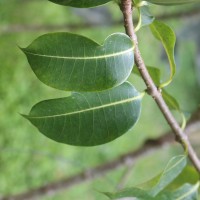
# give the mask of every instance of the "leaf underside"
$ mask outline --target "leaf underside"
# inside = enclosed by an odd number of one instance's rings
[[[152,66],[146,66],[148,71],[156,86],[159,87],[160,83],[161,72],[160,69],[157,68]],[[132,69],[132,73],[136,74],[137,76],[141,77],[140,73],[137,67],[134,67],[133,71]]]
[[[113,200],[129,197],[135,197],[139,200],[154,200],[154,198],[148,194],[148,192],[139,188],[129,188],[122,190],[115,193],[111,193],[107,192],[104,193],[107,197]]]
[[[50,1],[57,4],[67,6],[82,8],[93,7],[101,5],[109,2],[113,0],[48,0]]]
[[[158,194],[156,197],[151,196],[148,192],[139,188],[129,188],[119,191],[115,193],[104,192],[103,194],[104,194],[109,198],[114,200],[129,197],[136,197],[137,199],[138,200],[197,200],[198,198],[198,193],[199,183],[198,181],[195,185],[187,184],[182,185],[182,186],[177,189],[173,191],[167,191],[167,190]]]
[[[169,61],[170,69],[170,78],[166,82],[161,84],[160,86],[161,88],[167,86],[172,80],[175,74],[176,70],[176,65],[174,55],[174,51],[176,39],[176,36],[172,29],[169,26],[162,22],[157,20],[153,20],[155,21],[150,25],[150,28],[154,37],[160,41],[161,41],[162,44],[165,50]]]
[[[188,184],[187,183],[183,185],[177,189],[173,191],[166,191],[162,192],[153,199],[156,200],[198,200],[198,194],[199,182],[194,185]],[[147,198],[146,200],[148,200]]]
[[[184,155],[180,155],[171,159],[168,163],[165,169],[161,175],[155,177],[151,180],[141,185],[137,188],[138,187],[131,188],[127,188],[120,191],[114,193],[104,192],[105,195],[111,199],[118,199],[128,197],[134,197],[138,199],[139,200],[181,200],[185,199],[192,200],[198,200],[193,197],[197,195],[197,191],[199,186],[199,182],[195,185],[186,184],[177,189],[173,191],[163,190],[164,189],[181,173],[186,164],[186,156]],[[152,187],[152,183],[154,185],[152,189],[147,189],[147,188]],[[147,187],[145,190],[142,188],[144,188]]]
[[[180,112],[181,112],[181,110],[179,104],[176,99],[165,90],[163,88],[162,93],[163,99],[164,99],[170,110],[176,110]]]
[[[103,144],[112,141],[125,133],[136,123],[139,117],[141,108],[141,95],[130,83],[126,82],[121,85],[112,89],[100,92],[92,92],[72,93],[71,97],[43,101],[35,105],[31,110],[28,116],[23,115],[35,126],[39,129],[39,131],[48,137],[58,142],[80,146],[91,146]]]
[[[143,6],[138,8],[139,16],[139,21],[137,27],[136,26],[135,31],[138,31],[141,27],[149,25],[153,22],[155,18],[152,16],[149,10],[149,7],[147,6]]]
[[[133,44],[129,37],[122,33],[116,33],[109,36],[105,41],[103,45],[100,45],[92,40],[82,36],[74,34],[61,32],[62,33],[53,33],[44,35],[35,40],[32,44],[22,50],[26,55],[32,69],[38,78],[47,85],[57,89],[69,91],[99,91],[108,89],[121,84],[127,79],[130,74],[134,64]]]
[[[175,157],[174,157],[168,162],[167,166],[161,175],[159,180],[151,190],[150,193],[153,196],[155,196],[160,192],[176,178],[182,171],[186,165],[187,164],[187,160],[185,155],[180,155]]]

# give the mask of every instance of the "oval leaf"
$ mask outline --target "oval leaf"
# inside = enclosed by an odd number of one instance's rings
[[[50,1],[57,4],[66,6],[77,7],[82,8],[93,7],[101,5],[111,1],[113,0],[48,0]]]
[[[186,165],[187,162],[186,157],[185,155],[181,155],[179,156],[174,157],[168,162],[167,166],[161,175],[159,180],[151,190],[149,193],[150,194],[154,196],[155,196],[167,186],[180,174]]]
[[[174,50],[176,39],[176,37],[172,29],[168,26],[162,22],[155,20],[154,21],[150,26],[152,32],[156,39],[157,39],[162,42],[163,46],[164,47],[169,60],[170,68],[170,76],[169,80],[164,83],[161,84],[161,88],[166,86],[171,82],[176,71],[176,66],[174,56]]]
[[[191,3],[195,3],[200,2],[200,0],[145,0],[148,2],[155,4],[162,5],[166,5],[168,6],[173,5],[171,6],[175,5],[184,4]]]
[[[35,40],[31,45],[26,48],[22,49],[26,55],[33,71],[40,80],[47,85],[61,90],[72,91],[98,91],[108,89],[121,84],[127,79],[130,74],[134,64],[133,44],[129,37],[121,33],[112,34],[107,38],[102,46],[87,38],[82,36],[69,33],[55,33],[44,35]]]
[[[103,144],[113,140],[124,134],[126,132],[136,123],[139,117],[141,108],[141,101],[142,95],[138,93],[136,89],[129,83],[125,82],[125,83],[110,90],[99,92],[95,92],[91,93],[87,92],[77,93],[72,93],[72,96],[65,98],[55,99],[43,101],[35,105],[28,116],[23,116],[26,118],[35,126],[39,129],[39,131],[48,137],[58,142],[74,145],[83,146],[91,146]]]

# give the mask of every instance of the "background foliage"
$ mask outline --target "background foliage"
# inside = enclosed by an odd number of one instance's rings
[[[72,175],[96,165],[113,159],[124,153],[138,148],[146,139],[155,138],[167,131],[168,127],[153,101],[148,96],[144,97],[142,115],[139,122],[132,131],[111,143],[100,146],[89,148],[82,148],[58,144],[46,138],[39,133],[18,114],[21,113],[28,113],[31,106],[44,99],[66,96],[66,92],[62,92],[57,90],[52,89],[39,82],[31,70],[24,56],[17,45],[25,47],[34,39],[38,36],[49,31],[44,29],[52,29],[53,24],[63,26],[64,23],[66,28],[57,27],[54,31],[58,31],[63,30],[81,34],[94,39],[102,43],[104,39],[110,34],[114,32],[124,32],[122,24],[113,26],[114,21],[121,19],[121,15],[117,7],[113,3],[94,9],[85,9],[81,10],[73,8],[67,8],[53,4],[47,1],[0,0],[0,122],[0,196],[22,192],[61,178]],[[178,37],[176,48],[177,73],[173,82],[167,89],[180,103],[181,108],[189,115],[197,108],[200,102],[200,64],[198,56],[200,53],[200,44],[199,15],[193,17],[168,20],[167,23],[173,27]],[[58,194],[54,197],[48,197],[42,199],[65,199],[66,195],[70,199],[81,199],[85,200],[94,199],[102,200],[107,198],[96,190],[113,191],[119,187],[126,167],[124,167],[95,180],[75,187],[67,191]],[[130,176],[123,186],[132,186],[152,177],[160,172],[166,164],[170,157],[177,151],[181,151],[180,147],[175,146],[171,148],[166,147],[160,151],[139,160],[130,173]],[[139,31],[139,37],[140,47],[146,63],[151,66],[157,66],[162,70],[162,74],[168,73],[167,57],[160,50],[161,47],[158,41],[154,40],[147,27]],[[192,9],[192,5],[187,6],[151,8],[153,14],[158,15],[164,13],[170,13]],[[145,88],[141,80],[133,74],[130,79],[137,87],[141,91]],[[78,28],[67,28],[68,24],[78,25]],[[80,27],[86,22],[91,25],[88,27]],[[166,60],[166,66],[162,63]],[[31,30],[32,25],[36,27]],[[100,25],[92,27],[92,25]]]

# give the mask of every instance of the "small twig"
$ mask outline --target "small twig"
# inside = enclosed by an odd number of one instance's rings
[[[154,99],[164,116],[169,125],[173,131],[176,137],[177,141],[181,144],[185,151],[187,151],[190,159],[197,171],[200,173],[200,161],[196,154],[196,153],[190,143],[187,136],[181,128],[169,109],[164,100],[162,96],[160,91],[157,88],[148,72],[148,71],[141,55],[138,45],[138,41],[134,29],[132,17],[132,0],[121,0],[120,8],[123,14],[124,18],[124,26],[127,34],[133,41],[135,45],[135,51],[134,49],[135,58],[135,62],[142,77],[147,87],[148,94]]]

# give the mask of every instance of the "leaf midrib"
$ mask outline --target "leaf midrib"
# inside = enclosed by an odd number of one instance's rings
[[[95,56],[91,57],[93,56],[87,57],[77,57],[71,56],[73,57],[63,56],[56,56],[52,55],[38,54],[30,52],[28,51],[24,50],[23,49],[24,53],[36,56],[43,57],[51,58],[66,59],[72,60],[73,59],[86,60],[97,59],[101,59],[105,58],[114,57],[116,56],[125,54],[130,52],[133,51],[134,47],[133,45],[133,47],[123,51],[115,53],[105,55]]]
[[[26,116],[30,119],[35,119],[50,118],[65,116],[71,115],[78,114],[85,112],[87,112],[97,110],[99,109],[108,107],[117,105],[125,103],[128,103],[135,100],[141,99],[144,95],[144,93],[140,93],[140,95],[132,97],[132,98],[127,99],[119,101],[112,103],[106,104],[99,106],[94,107],[81,110],[68,113],[65,113],[57,115],[43,116],[38,117],[36,116]]]

